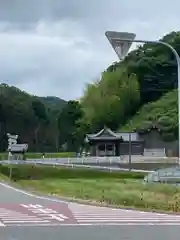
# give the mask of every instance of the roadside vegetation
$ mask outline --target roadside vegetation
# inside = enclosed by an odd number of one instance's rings
[[[177,90],[174,90],[167,93],[158,100],[154,102],[149,103],[141,107],[134,117],[123,126],[120,130],[123,131],[130,131],[138,129],[141,130],[145,130],[151,127],[152,124],[158,127],[161,131],[162,138],[165,140],[170,141],[177,139],[178,135],[178,107],[177,94]]]
[[[143,183],[144,173],[116,172],[99,172],[92,170],[73,169],[61,168],[56,168],[40,166],[16,166],[12,166],[12,178],[13,184],[24,188],[30,191],[66,198],[89,203],[107,205],[119,207],[143,209],[144,210],[168,212],[179,212],[180,208],[180,188],[174,185],[158,184],[147,184]],[[0,172],[7,178],[9,175],[9,166],[3,165],[0,168]]]
[[[74,157],[77,155],[73,152],[59,152],[55,153],[44,153],[44,157],[47,158],[67,158]],[[36,158],[41,159],[43,157],[43,153],[35,153],[27,152],[25,155],[25,159],[38,159]],[[6,152],[2,153],[0,153],[0,160],[7,160],[8,158],[8,153]]]

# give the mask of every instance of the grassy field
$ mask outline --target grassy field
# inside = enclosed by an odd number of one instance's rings
[[[81,178],[77,179],[56,179],[34,180],[29,181],[27,180],[22,180],[18,181],[19,185],[32,191],[38,191],[49,194],[57,196],[61,196],[75,199],[90,200],[100,203],[104,203],[108,205],[113,205],[121,207],[129,207],[148,210],[154,210],[167,211],[178,212],[180,205],[180,189],[174,186],[163,185],[157,184],[144,184],[138,180],[128,179],[86,179]]]
[[[136,208],[138,209],[159,211],[172,212],[180,212],[180,189],[178,186],[162,184],[147,184],[143,183],[144,174],[140,173],[126,173],[96,172],[92,170],[71,169],[55,168],[48,167],[20,166],[22,167],[13,166],[12,178],[17,185],[34,192],[39,192],[60,197],[70,198],[71,199],[85,201],[120,207]],[[9,171],[7,166],[1,166],[0,170],[4,175],[8,176]]]
[[[63,158],[74,157],[75,155],[75,153],[71,152],[59,152],[57,153],[45,153],[45,157],[48,158],[58,158],[62,157]],[[42,153],[34,153],[28,152],[25,154],[26,158],[31,158],[33,159],[38,158],[42,158]],[[8,158],[8,153],[6,152],[4,153],[0,153],[0,160],[3,160]]]

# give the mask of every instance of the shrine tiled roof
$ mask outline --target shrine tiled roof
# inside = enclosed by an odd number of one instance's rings
[[[110,129],[106,127],[103,128],[105,129],[103,129],[97,133],[95,134],[87,134],[86,137],[87,139],[92,140],[111,140],[122,139],[124,141],[129,141],[129,140],[131,136],[131,141],[137,141],[141,140],[139,138],[139,134],[135,132],[115,132]]]

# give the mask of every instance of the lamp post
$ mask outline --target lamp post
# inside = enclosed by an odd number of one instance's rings
[[[130,48],[132,43],[140,43],[159,44],[163,45],[168,48],[169,48],[176,58],[177,66],[178,86],[178,137],[179,139],[178,144],[179,156],[178,160],[180,166],[180,58],[177,52],[170,44],[161,41],[157,41],[139,40],[135,40],[136,35],[134,33],[122,32],[106,31],[105,34],[111,45],[115,51],[121,61],[125,56],[126,56]]]

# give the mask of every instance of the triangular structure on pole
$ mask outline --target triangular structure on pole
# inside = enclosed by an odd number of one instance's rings
[[[117,55],[120,60],[124,59],[124,58],[127,54],[136,36],[134,33],[123,32],[107,31],[106,30],[105,35],[110,43]]]

